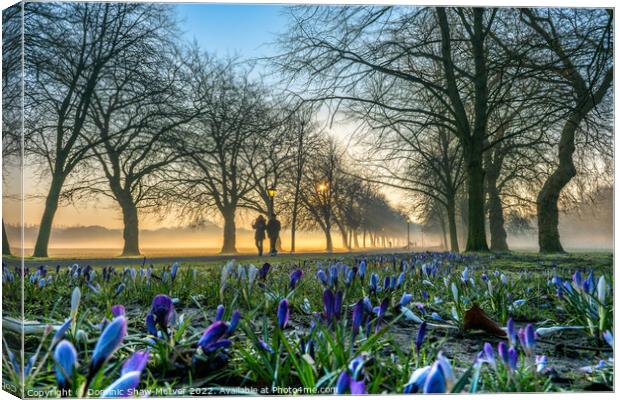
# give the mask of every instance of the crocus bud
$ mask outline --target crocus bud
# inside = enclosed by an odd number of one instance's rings
[[[401,298],[399,303],[400,307],[404,307],[409,303],[410,303],[413,298],[412,294],[404,293]]]
[[[91,376],[98,371],[105,362],[114,352],[122,342],[127,330],[127,323],[124,315],[116,318],[106,326],[106,327],[99,338],[92,355],[90,367],[90,372]]]
[[[156,322],[165,333],[169,322],[174,313],[174,308],[172,300],[169,296],[163,294],[159,294],[154,297],[152,302],[151,311],[150,313],[152,314]]]
[[[130,372],[141,372],[146,367],[149,357],[149,351],[145,352],[136,352],[131,355],[129,359],[126,360],[122,367],[121,371],[121,375],[124,375]]]
[[[357,336],[360,328],[363,321],[364,309],[364,305],[363,300],[359,300],[353,307],[352,316],[352,331],[353,337]]]
[[[336,294],[334,300],[334,306],[333,310],[334,316],[337,320],[340,320],[341,314],[341,310],[342,306],[343,298],[344,295],[342,290],[339,290]]]
[[[124,306],[119,304],[120,305],[115,305],[111,307],[111,312],[114,317],[123,316],[125,315],[125,308]]]
[[[70,314],[72,319],[73,319],[74,321],[77,316],[79,306],[81,297],[81,292],[79,288],[80,287],[75,287],[72,293],[71,300],[71,310]]]
[[[220,305],[218,305],[216,310],[215,321],[219,321],[223,319],[225,308],[221,303]]]
[[[349,375],[347,372],[343,371],[339,376],[337,381],[336,384],[336,394],[344,394],[349,390],[350,384],[350,380],[351,380]]]
[[[609,346],[613,348],[614,346],[614,337],[612,332],[608,330],[609,331],[605,331],[602,336]]]
[[[241,317],[241,315],[240,311],[236,310],[232,315],[230,323],[227,331],[227,335],[229,335],[233,334],[237,327]]]
[[[518,353],[514,347],[510,347],[508,351],[508,365],[511,371],[516,369],[517,365],[518,357]]]
[[[146,327],[148,335],[157,336],[157,330],[154,315],[150,313],[146,315]]]
[[[119,397],[126,397],[130,396],[133,391],[139,385],[141,372],[133,371],[123,375],[104,390],[101,396],[102,398]]]
[[[504,365],[508,365],[508,350],[507,346],[505,342],[500,342],[498,345],[498,354]]]
[[[228,324],[223,321],[217,321],[212,324],[206,329],[198,343],[198,344],[206,353],[212,350],[214,344],[216,344],[224,335],[228,329]]]
[[[515,329],[514,322],[510,317],[507,322],[507,335],[511,346],[515,346],[517,339],[517,333]]]
[[[444,378],[447,390],[450,391],[456,382],[456,379],[453,372],[450,361],[444,356],[441,351],[437,356],[437,362],[441,368]]]
[[[66,332],[69,328],[71,324],[72,320],[69,318],[60,326],[54,335],[52,341],[51,347],[53,348],[57,344],[63,339]]]
[[[303,276],[303,271],[300,269],[293,271],[290,276],[290,287],[291,289],[295,288],[298,282]]]
[[[334,316],[334,310],[335,298],[333,292],[329,289],[325,289],[323,295],[324,318],[327,322],[331,322]]]
[[[317,277],[321,282],[323,286],[327,286],[328,284],[328,278],[325,272],[321,269],[320,268],[317,272]]]
[[[55,368],[56,378],[59,388],[64,389],[68,388],[73,375],[73,371],[77,363],[77,352],[71,343],[66,340],[62,340],[56,347],[53,357],[56,363]]]
[[[426,380],[424,384],[423,391],[425,394],[434,393],[446,393],[446,387],[444,375],[438,362],[435,362],[432,366],[429,372]]]
[[[496,368],[496,364],[494,351],[492,345],[489,343],[485,343],[483,347],[484,354],[486,362],[493,368],[495,369]]]
[[[421,389],[422,389],[426,380],[431,369],[431,366],[427,366],[425,367],[416,369],[410,377],[408,382],[405,386],[403,390],[405,394],[417,393]]]
[[[278,325],[280,329],[284,329],[288,323],[290,315],[289,304],[287,299],[282,299],[279,304],[277,311],[277,315]]]
[[[420,326],[418,330],[415,342],[416,352],[419,354],[420,351],[426,335],[427,329],[427,324],[425,320]]]
[[[537,373],[542,373],[546,369],[547,363],[547,357],[544,355],[537,355],[535,358],[536,369]]]
[[[598,299],[601,304],[604,304],[606,300],[606,295],[607,287],[604,275],[601,275],[599,279],[598,278],[597,291],[597,295]]]

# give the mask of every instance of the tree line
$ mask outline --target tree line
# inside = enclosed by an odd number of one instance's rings
[[[334,105],[341,113],[364,123],[363,139],[370,151],[364,162],[377,171],[372,180],[416,193],[414,209],[430,223],[436,222],[449,232],[451,250],[459,251],[458,226],[464,227],[465,251],[487,251],[489,233],[491,251],[508,251],[505,217],[522,217],[528,210],[536,215],[540,252],[563,252],[558,229],[560,203],[571,194],[571,186],[605,175],[612,180],[610,171],[599,168],[610,161],[612,148],[613,12],[605,9],[513,8],[465,8],[380,6],[315,7],[299,6],[291,9],[290,28],[280,41],[281,55],[274,58],[278,70],[299,88],[306,101]]]
[[[316,106],[281,95],[253,75],[251,66],[235,59],[216,58],[179,39],[179,29],[173,7],[163,4],[102,3],[25,4],[23,16],[18,6],[3,14],[5,59],[11,42],[19,45],[22,32],[18,27],[13,35],[7,34],[24,20],[24,61],[22,78],[20,61],[5,75],[24,83],[24,163],[40,172],[42,181],[48,185],[33,256],[46,258],[55,215],[60,205],[110,198],[117,204],[123,216],[123,256],[140,254],[139,233],[140,217],[150,213],[160,215],[174,213],[181,219],[196,221],[216,214],[224,220],[222,253],[236,252],[236,217],[242,209],[268,214],[271,200],[266,189],[274,187],[279,191],[274,211],[291,229],[292,252],[298,230],[315,229],[324,232],[327,251],[333,250],[333,235],[339,234],[345,247],[359,246],[359,239],[374,245],[404,228],[405,216],[390,205],[378,186],[352,173],[354,161],[319,123]],[[3,113],[3,141],[10,136],[20,142],[21,129],[8,130],[10,115]],[[14,145],[5,158],[20,162],[22,149]],[[12,120],[18,127],[21,122],[19,112]],[[8,250],[3,222],[3,249]]]

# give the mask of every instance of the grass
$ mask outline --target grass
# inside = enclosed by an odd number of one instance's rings
[[[135,351],[150,351],[150,359],[137,389],[155,395],[227,393],[246,390],[269,393],[286,388],[304,388],[315,393],[333,390],[340,373],[348,371],[351,360],[362,357],[365,389],[371,393],[402,393],[414,369],[434,363],[440,351],[448,355],[456,374],[464,377],[463,391],[529,391],[582,390],[609,377],[599,372],[584,375],[576,370],[584,365],[594,365],[610,353],[598,330],[559,331],[541,339],[536,351],[549,356],[551,370],[536,374],[534,361],[520,352],[521,370],[512,377],[481,362],[473,371],[472,362],[485,342],[498,343],[498,339],[479,332],[463,332],[462,325],[465,311],[475,302],[503,327],[510,317],[521,327],[531,322],[539,329],[583,324],[551,282],[554,275],[568,282],[575,270],[598,277],[604,275],[613,289],[612,254],[597,252],[545,255],[518,252],[498,255],[478,254],[420,253],[393,257],[385,254],[366,257],[368,269],[363,280],[358,274],[350,285],[344,285],[346,270],[358,265],[363,256],[345,254],[251,258],[242,260],[244,274],[238,274],[238,266],[222,281],[222,273],[225,263],[220,261],[181,264],[175,279],[170,278],[170,265],[152,264],[152,277],[148,280],[140,273],[141,259],[132,266],[114,268],[115,273],[106,281],[102,276],[103,268],[93,264],[92,289],[83,274],[73,275],[67,262],[56,275],[55,268],[48,268],[45,284],[40,288],[39,277],[24,282],[24,319],[58,326],[70,316],[72,291],[78,286],[82,292],[79,310],[66,337],[76,348],[80,362],[73,379],[74,395],[82,389],[92,351],[101,333],[99,324],[112,318],[111,307],[117,303],[125,306],[128,331],[122,344],[89,387],[100,391],[118,378],[121,365]],[[25,336],[25,360],[29,359],[41,344],[38,361],[42,367],[26,381],[27,388],[48,393],[56,388],[53,358],[41,356],[52,352],[50,338],[38,333]],[[225,305],[224,320],[229,321],[235,309],[243,315],[239,326],[231,338],[232,346],[207,354],[196,345],[203,331],[213,322],[218,304]],[[343,291],[341,319],[329,322],[313,314],[324,310],[324,287],[315,275],[319,267],[326,270],[335,265],[340,272],[333,292]],[[177,321],[159,338],[148,335],[145,320],[156,294],[165,294],[173,298]],[[353,304],[365,297],[376,307],[385,300],[389,306],[381,319],[375,314],[365,314],[365,325],[354,340],[351,336],[351,313]],[[21,300],[20,279],[3,281],[4,316],[19,317]],[[370,274],[377,273],[382,288],[386,276],[397,278],[402,270],[401,260],[408,264],[402,285],[376,293],[370,288]],[[431,326],[420,354],[413,350],[419,320],[411,320],[410,312]],[[286,297],[290,305],[290,322],[284,330],[277,329],[277,304]],[[257,278],[250,286],[247,276],[250,263],[260,268],[266,261],[273,265],[265,280]],[[20,347],[18,337],[7,330],[3,335],[9,348]],[[407,314],[398,304],[404,292],[413,295]],[[305,273],[294,289],[290,284],[290,274],[299,268]],[[10,367],[5,364],[3,379],[11,382]],[[273,354],[258,346],[259,338],[271,347]],[[557,343],[563,343],[568,352],[557,351]],[[602,306],[609,312],[614,312],[610,301]],[[9,266],[5,273],[13,270],[13,261],[5,259]],[[470,280],[462,280],[466,268]],[[457,288],[458,296],[454,297],[452,283]],[[586,293],[583,298],[587,303],[592,296]],[[578,347],[600,349],[583,351]],[[604,321],[606,330],[612,321]]]

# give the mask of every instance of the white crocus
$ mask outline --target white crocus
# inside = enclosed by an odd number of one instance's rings
[[[604,304],[606,299],[606,295],[607,287],[606,281],[604,275],[601,275],[601,276],[598,281],[597,287],[597,291],[598,299],[601,304]]]

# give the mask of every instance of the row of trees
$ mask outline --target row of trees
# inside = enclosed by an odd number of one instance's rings
[[[275,185],[279,191],[276,211],[291,228],[293,252],[295,248],[295,234],[300,229],[319,229],[325,234],[327,251],[333,249],[332,233],[337,229],[346,247],[358,245],[358,235],[370,235],[371,243],[403,229],[405,218],[392,208],[376,187],[347,172],[351,170],[347,156],[316,122],[316,108],[278,97],[258,79],[251,79],[251,69],[245,64],[213,58],[194,47],[180,43],[172,7],[160,4],[104,3],[71,3],[59,4],[29,3],[24,6],[25,160],[30,167],[40,169],[42,180],[49,183],[33,256],[46,257],[55,214],[61,202],[98,201],[103,195],[117,203],[123,215],[124,256],[139,254],[139,219],[148,213],[165,214],[172,212],[189,221],[217,214],[224,220],[222,253],[236,252],[235,221],[240,210],[250,210],[266,214],[271,211],[267,188]],[[16,6],[12,26],[21,26],[21,15]],[[18,138],[21,130],[17,128],[12,134]],[[19,43],[20,29],[14,39]]]
[[[458,250],[457,209],[466,230],[466,251],[488,251],[486,224],[488,218],[492,250],[507,250],[504,212],[508,207],[527,208],[534,202],[538,225],[538,241],[541,252],[563,251],[558,232],[559,203],[578,172],[592,173],[589,167],[607,159],[612,145],[611,89],[613,78],[613,16],[610,9],[542,9],[410,7],[299,7],[292,9],[291,28],[281,40],[282,54],[274,59],[278,67],[304,94],[307,101],[334,104],[348,116],[365,122],[364,140],[374,156],[366,160],[378,170],[377,181],[415,192],[419,211],[428,219],[447,220],[451,250]]]

